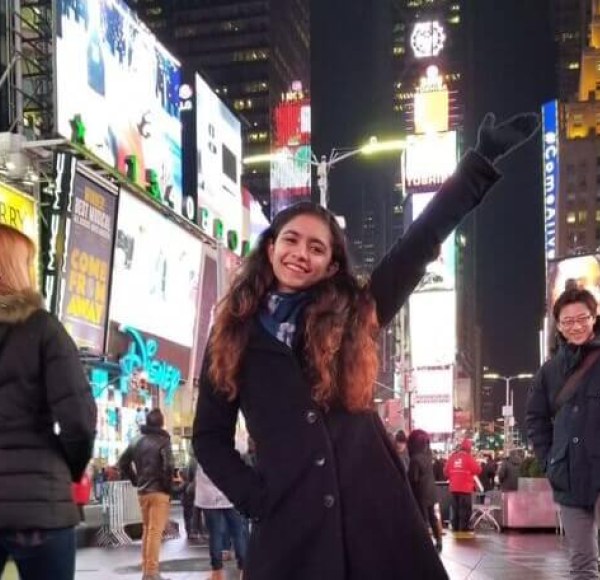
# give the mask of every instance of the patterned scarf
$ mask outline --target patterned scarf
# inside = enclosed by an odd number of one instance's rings
[[[294,347],[294,342],[297,336],[297,330],[301,323],[302,315],[305,307],[310,301],[312,297],[310,290],[290,294],[286,293],[272,292],[267,295],[265,302],[259,313],[259,319],[263,327],[274,337],[281,342],[292,348]]]

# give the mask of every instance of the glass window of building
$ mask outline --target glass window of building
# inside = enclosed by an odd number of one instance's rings
[[[575,224],[576,222],[576,216],[575,212],[568,212],[566,218],[566,222],[569,224]]]
[[[585,224],[587,221],[587,210],[579,210],[578,215],[578,223],[581,224]]]

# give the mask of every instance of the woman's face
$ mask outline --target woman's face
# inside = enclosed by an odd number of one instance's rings
[[[324,279],[334,275],[338,268],[337,264],[332,263],[332,239],[329,227],[322,219],[310,214],[304,214],[294,218],[284,225],[276,239],[268,246],[268,254],[277,283],[277,291],[291,293],[307,289]]]
[[[585,303],[578,302],[576,303],[568,304],[561,309],[558,318],[558,328],[568,342],[575,345],[580,345],[588,341],[593,334],[593,329],[596,319],[595,313],[591,312]]]

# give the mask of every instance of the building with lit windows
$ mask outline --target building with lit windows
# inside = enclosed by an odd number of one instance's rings
[[[165,45],[181,59],[184,65],[200,72],[215,91],[238,116],[242,122],[244,156],[270,152],[273,146],[273,113],[281,98],[294,81],[300,81],[307,91],[310,86],[310,59],[309,0],[177,0],[128,0],[131,5]],[[270,168],[266,165],[254,167],[244,175],[244,184],[268,211],[270,200]]]
[[[552,0],[552,11],[554,35],[558,50],[557,69],[557,75],[559,91],[558,96],[560,100],[570,100],[578,93],[580,72],[581,54],[588,43],[589,29],[591,14],[591,5],[589,0]]]
[[[544,156],[546,223],[546,256],[548,261],[561,259],[572,256],[599,252],[600,246],[600,2],[596,0],[587,0],[591,14],[587,46],[580,51],[579,59],[577,92],[569,100],[548,102],[543,108],[544,132]]]
[[[404,131],[411,133],[414,129],[414,94],[427,67],[432,64],[436,65],[442,73],[443,81],[448,88],[450,111],[449,125],[451,129],[461,129],[463,121],[463,76],[465,65],[466,35],[462,16],[464,9],[462,0],[393,0],[394,12],[393,45],[395,86],[394,107]]]

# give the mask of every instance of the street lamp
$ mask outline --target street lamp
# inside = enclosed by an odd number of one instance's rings
[[[369,156],[380,153],[399,151],[404,150],[406,146],[405,140],[400,139],[380,142],[376,137],[371,137],[369,141],[364,145],[360,147],[348,150],[341,151],[333,148],[329,156],[323,155],[319,158],[312,152],[310,163],[317,168],[317,183],[320,193],[320,205],[326,208],[328,205],[328,191],[329,171],[333,166],[342,161],[356,155],[361,154]],[[287,155],[285,152],[280,152],[251,156],[243,159],[243,165],[253,165],[272,162],[285,159]]]
[[[510,442],[510,429],[512,426],[514,419],[513,408],[510,395],[510,384],[511,380],[529,379],[533,378],[534,375],[530,373],[520,373],[516,375],[508,376],[504,376],[497,373],[485,373],[482,378],[494,380],[505,380],[505,404],[503,409],[504,425],[504,450],[507,451],[512,447],[512,442]]]

